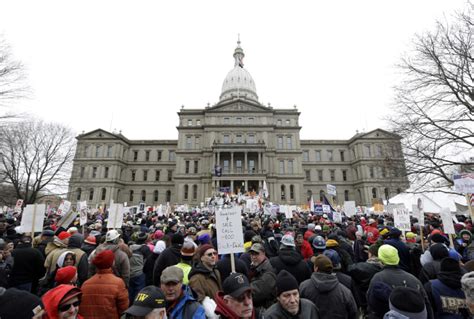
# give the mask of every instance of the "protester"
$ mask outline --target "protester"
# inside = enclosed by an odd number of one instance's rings
[[[163,238],[164,234],[160,231],[163,236],[159,235],[157,236],[155,231],[155,237],[159,237],[161,239],[158,239],[153,248],[152,253],[146,260],[143,269],[144,274],[145,272],[145,282],[147,286],[152,285],[153,283],[153,269],[156,261],[160,254],[165,250],[166,246],[166,244],[164,240],[160,240]]]
[[[72,266],[64,266],[66,267],[59,268],[56,273],[54,280],[55,282],[55,286],[57,286],[63,284],[71,285],[76,286],[77,284],[78,277],[77,275],[77,271],[76,267]]]
[[[418,290],[413,288],[400,286],[402,287],[396,287],[391,293],[389,299],[389,306],[390,310],[385,314],[384,319],[398,319],[402,318],[419,319],[428,319],[428,314],[424,303],[423,296],[419,294]]]
[[[223,282],[231,273],[232,269],[231,262],[231,258],[230,254],[224,254],[226,255],[221,255],[221,259],[217,262],[216,266],[221,276],[221,282]],[[248,268],[246,263],[240,259],[234,253],[235,272],[244,274],[244,275],[248,276],[249,268]]]
[[[275,290],[276,284],[276,274],[269,260],[265,254],[265,249],[261,243],[254,243],[249,251],[251,258],[251,267],[249,272],[250,282],[252,289],[252,295],[254,307],[259,308],[259,312],[270,307],[275,302],[276,298]]]
[[[129,305],[128,292],[123,280],[114,274],[112,268],[115,260],[115,256],[113,250],[105,250],[94,255],[92,262],[98,272],[89,279],[85,281],[81,288],[83,293],[82,302],[80,309],[80,314],[87,318],[119,318]]]
[[[44,275],[45,271],[43,266],[44,262],[44,259],[40,251],[31,247],[31,238],[23,235],[20,240],[11,253],[13,260],[13,265],[9,280],[9,287],[12,287],[30,292],[34,292],[40,278]]]
[[[95,236],[91,235],[89,235],[84,241],[82,247],[81,245],[81,250],[83,250],[86,254],[89,257],[92,252],[96,249],[97,245],[97,240]]]
[[[303,298],[300,298],[299,287],[299,283],[293,275],[285,270],[281,270],[277,276],[276,286],[277,290],[277,303],[273,304],[270,308],[265,311],[264,318],[270,319],[293,318],[299,318],[303,319],[310,318],[319,318],[317,309],[313,302]]]
[[[215,297],[217,306],[216,305],[215,313],[219,315],[223,319],[249,319],[247,318],[255,319],[255,313],[253,305],[252,290],[247,277],[243,274],[237,273],[232,273],[223,283],[223,290],[218,292]]]
[[[9,319],[9,318],[22,319],[42,319],[45,314],[43,303],[39,297],[29,292],[13,288],[6,289],[0,286],[0,318]]]
[[[156,260],[153,271],[153,284],[156,286],[160,286],[160,280],[162,271],[167,267],[175,265],[179,263],[181,258],[181,249],[184,242],[184,237],[179,233],[173,233],[171,236],[171,246],[163,250],[163,251]]]
[[[42,301],[46,310],[46,314],[42,319],[82,319],[83,317],[78,314],[81,303],[81,299],[82,293],[80,289],[74,286],[68,285],[60,285],[50,290],[42,297]]]
[[[200,247],[199,246],[198,255],[199,261],[192,268],[189,274],[189,286],[197,293],[199,303],[207,296],[210,298],[214,298],[215,294],[222,289],[220,271],[216,268],[217,252],[211,244],[206,244]]]
[[[131,307],[124,312],[134,318],[155,319],[167,319],[166,308],[166,303],[165,296],[162,291],[158,288],[154,286],[147,286],[142,289],[137,295]]]
[[[461,279],[461,286],[466,298],[466,304],[468,308],[469,312],[471,316],[474,316],[474,272],[469,272],[464,275]]]

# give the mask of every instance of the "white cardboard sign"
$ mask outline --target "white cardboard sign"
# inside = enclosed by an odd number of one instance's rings
[[[109,229],[113,229],[122,228],[123,218],[124,211],[123,213],[124,208],[122,204],[112,204],[109,209],[108,219],[107,224],[107,228]]]
[[[453,222],[451,213],[449,208],[444,207],[443,209],[442,207],[440,214],[443,224],[443,228],[445,233],[448,234],[455,234],[455,230]]]
[[[26,233],[29,232],[41,232],[43,229],[43,225],[45,214],[46,208],[46,204],[36,204],[32,205],[27,205],[24,209],[22,215],[21,225],[21,230]]]
[[[355,215],[356,213],[356,208],[355,201],[345,201],[344,204],[344,211],[346,215],[346,216],[350,217]]]
[[[399,208],[397,208],[393,210],[394,222],[395,227],[401,230],[407,231],[411,231],[410,220],[410,216],[408,210]]]
[[[244,252],[244,246],[241,217],[241,208],[238,206],[224,209],[218,209],[216,212],[216,224],[218,251],[219,254],[223,254]]]
[[[329,184],[327,184],[327,192],[329,195],[336,196],[337,192],[336,194],[336,186]]]
[[[87,222],[87,202],[85,201],[80,201],[77,206],[78,210],[80,213],[80,225],[82,226],[86,224]]]
[[[418,205],[412,205],[412,213],[413,217],[417,219],[420,226],[424,226],[425,225],[424,220],[424,212],[419,209]]]

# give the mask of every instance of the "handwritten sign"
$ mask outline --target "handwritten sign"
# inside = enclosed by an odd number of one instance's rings
[[[344,204],[344,213],[349,217],[354,216],[356,213],[356,208],[355,201],[345,201]]]
[[[77,203],[77,209],[80,213],[80,225],[82,226],[86,224],[87,222],[87,202],[85,201],[81,201]]]
[[[123,218],[123,205],[121,204],[112,204],[109,209],[108,219],[107,224],[107,228],[110,229],[122,228]]]
[[[329,195],[336,196],[336,186],[329,184],[327,184],[327,192]]]
[[[331,210],[330,205],[324,205],[323,203],[322,207],[323,213],[328,214],[332,211]]]
[[[244,246],[242,226],[241,217],[241,207],[234,207],[216,210],[216,224],[218,251],[219,254],[223,254],[244,252]]]
[[[341,212],[339,212],[335,211],[334,213],[333,211],[333,219],[334,223],[342,223],[342,216]]]
[[[424,226],[425,225],[424,220],[424,212],[421,210],[420,210],[418,205],[412,205],[412,213],[413,217],[417,219],[420,226]]]
[[[394,223],[395,227],[401,230],[409,231],[411,230],[410,221],[410,217],[409,213],[406,209],[402,208],[395,208],[397,209],[393,209],[394,221]]]
[[[63,200],[58,208],[58,214],[62,216],[63,216],[69,212],[71,208],[71,202],[65,200],[64,202]]]
[[[28,205],[24,208],[22,216],[21,225],[21,230],[24,232],[41,232],[43,229],[43,223],[45,215],[46,208],[46,204],[36,204],[34,205]]]
[[[451,213],[449,208],[444,207],[443,209],[442,207],[440,214],[443,224],[443,228],[445,233],[448,234],[455,234],[455,230],[453,222]]]
[[[23,204],[24,201],[22,199],[18,199],[16,203],[16,205],[14,209],[14,212],[21,212],[21,208]]]

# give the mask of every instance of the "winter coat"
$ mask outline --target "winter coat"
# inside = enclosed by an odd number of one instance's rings
[[[392,238],[384,241],[384,243],[392,246],[396,248],[397,249],[400,261],[399,263],[399,267],[404,270],[408,272],[411,272],[411,266],[410,268],[411,263],[410,252],[408,246],[398,238]]]
[[[275,301],[276,297],[276,275],[274,270],[269,260],[267,259],[256,267],[251,267],[249,274],[250,283],[252,290],[252,294],[253,304],[256,308],[260,307],[267,308],[272,305]]]
[[[132,257],[130,257],[130,276],[131,278],[139,276],[143,274],[143,270],[145,261],[145,257],[143,253],[141,248],[143,247],[148,250],[149,250],[146,246],[134,244],[129,246],[132,252]]]
[[[59,248],[66,248],[67,245],[62,242],[58,237],[54,236],[52,241],[47,243],[46,247],[45,248],[45,255],[48,256],[49,256],[50,253]]]
[[[223,283],[226,278],[230,275],[231,271],[231,260],[230,255],[225,255],[217,262],[216,266],[221,276],[221,282]],[[235,271],[239,273],[245,274],[248,278],[248,273],[249,269],[244,261],[236,257],[234,258],[235,264]]]
[[[220,272],[216,269],[210,270],[201,263],[197,263],[191,270],[188,276],[189,282],[189,286],[196,292],[198,296],[197,300],[200,302],[207,296],[214,299],[214,295],[220,290],[222,290],[222,286]]]
[[[367,305],[367,301],[366,294],[368,290],[370,282],[372,278],[377,272],[381,271],[383,266],[375,257],[364,262],[360,262],[349,266],[348,273],[351,277],[353,281],[354,287],[354,298],[358,301],[360,305],[364,307]]]
[[[311,278],[300,284],[300,297],[308,299],[315,304],[319,311],[319,317],[323,319],[330,318],[345,318],[349,319],[356,318],[357,310],[357,306],[350,290],[340,283],[334,274],[329,274],[316,272],[312,274]]]
[[[13,258],[13,266],[11,270],[9,282],[10,287],[14,287],[21,284],[28,283],[35,283],[44,275],[45,271],[43,266],[44,262],[44,259],[40,251],[32,247],[28,244],[23,244],[21,243],[10,253]]]
[[[123,280],[119,277],[115,276],[111,268],[106,269],[98,269],[96,274],[85,282],[84,283],[81,288],[83,293],[80,308],[80,314],[87,318],[120,318],[121,314],[129,307],[128,291]]]
[[[87,254],[80,248],[82,245],[82,236],[78,235],[74,235],[69,238],[68,246],[67,250],[72,252],[76,255],[76,260],[75,267],[77,268],[78,280],[81,285],[84,282],[88,279],[88,269],[89,267]]]
[[[433,307],[433,310],[435,314],[435,318],[444,319],[459,319],[468,318],[467,314],[468,312],[466,306],[465,295],[461,288],[461,278],[463,274],[461,271],[443,271],[438,274],[438,279],[431,280],[424,285],[426,291]]]
[[[87,243],[83,243],[82,247],[81,245],[81,250],[82,250],[88,255],[86,256],[90,256],[90,255],[97,247],[98,246]]]
[[[168,318],[173,319],[204,319],[206,318],[204,309],[201,304],[197,301],[195,296],[190,288],[186,285],[182,285],[183,293],[181,297],[177,302],[172,304],[167,310]]]
[[[145,285],[148,286],[153,284],[153,271],[154,265],[156,261],[159,256],[159,254],[153,253],[146,259],[144,266],[143,267],[143,271],[145,274]]]
[[[89,257],[89,262],[92,261],[95,255],[105,250],[112,250],[115,256],[114,263],[112,269],[115,275],[123,279],[127,287],[130,279],[130,264],[128,255],[120,248],[118,244],[105,243],[98,246],[96,250]],[[96,272],[96,268],[91,262],[89,268],[89,277],[92,277]]]
[[[216,306],[215,313],[221,317],[218,318],[223,319],[240,319],[240,317],[236,315],[234,311],[228,307],[229,306],[225,303],[223,298],[224,296],[223,292],[218,292],[215,297]],[[251,319],[255,319],[255,309],[252,314],[252,315]]]
[[[314,319],[318,319],[319,317],[317,309],[313,302],[303,298],[300,298],[299,312],[295,315],[291,314],[284,309],[279,302],[273,304],[270,308],[265,311],[264,316],[265,319],[305,319],[309,318]]]
[[[368,258],[368,254],[364,250],[365,241],[361,239],[358,239],[354,241],[354,248],[353,246],[354,253],[354,261],[357,262],[363,262],[367,260]]]
[[[179,263],[181,258],[181,252],[180,254],[181,245],[173,245],[165,249],[159,256],[156,260],[153,271],[153,285],[160,287],[160,279],[162,271],[167,267],[175,265]]]
[[[301,246],[297,246],[296,248],[297,250],[302,256],[304,260],[308,260],[313,254],[313,250],[310,243],[306,240],[303,240],[303,242]]]
[[[439,260],[433,260],[433,261],[426,263],[422,268],[418,278],[421,282],[423,284],[427,283],[429,280],[436,279],[439,272],[440,272],[441,266],[441,261]]]
[[[299,284],[305,280],[310,278],[311,274],[311,270],[308,266],[304,261],[302,257],[296,250],[289,248],[281,248],[279,252],[278,256],[270,258],[270,262],[275,271],[276,275],[282,270],[286,270],[294,276]]]
[[[42,300],[46,313],[43,317],[43,319],[59,319],[59,315],[58,308],[61,301],[70,291],[74,289],[78,289],[76,286],[62,284],[50,290],[44,295],[43,294]],[[78,315],[78,319],[84,318],[80,315]]]

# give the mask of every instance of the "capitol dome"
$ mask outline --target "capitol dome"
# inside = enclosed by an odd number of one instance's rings
[[[223,83],[220,97],[220,101],[229,100],[235,98],[243,98],[255,101],[258,101],[258,96],[257,96],[255,83],[252,77],[248,71],[243,67],[243,57],[245,56],[242,49],[240,45],[240,41],[237,42],[238,45],[233,54],[235,61],[234,67],[227,75]]]

